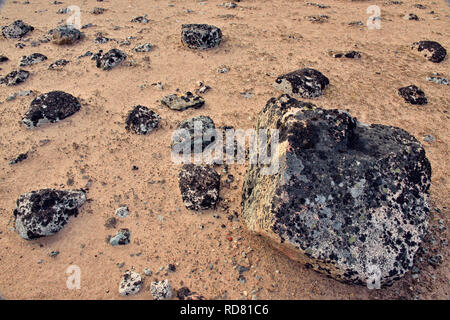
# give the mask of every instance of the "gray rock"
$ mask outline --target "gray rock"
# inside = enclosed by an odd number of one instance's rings
[[[48,59],[47,58],[45,55],[38,53],[34,53],[28,56],[22,56],[21,60],[19,62],[19,67],[23,67],[28,66],[42,62]]]
[[[161,120],[161,117],[153,111],[144,106],[137,105],[129,112],[126,121],[126,130],[138,134],[147,134],[153,131],[158,127]]]
[[[148,43],[144,43],[146,44],[139,45],[134,48],[133,51],[138,52],[148,52],[152,50],[153,48],[152,44]]]
[[[295,98],[314,98],[318,97],[322,95],[324,90],[329,84],[329,79],[320,72],[314,69],[308,68],[304,68],[278,77],[275,81],[274,86],[277,89]]]
[[[0,78],[0,83],[1,85],[12,86],[17,85],[24,82],[28,79],[30,74],[29,72],[25,70],[19,69],[20,70],[15,70],[11,72],[4,77]]]
[[[210,117],[206,116],[198,116],[182,121],[178,127],[172,138],[172,148],[176,146],[178,149],[189,150],[189,145],[191,146],[190,148],[191,152],[200,153],[204,151],[208,146],[214,142],[217,133],[215,129],[215,125],[213,121]]]
[[[217,202],[219,197],[220,185],[220,175],[216,172],[212,166],[204,165],[184,164],[180,169],[178,175],[179,185],[184,205],[191,210],[202,210],[215,208]]]
[[[141,276],[137,273],[133,271],[126,270],[123,276],[119,286],[119,294],[122,296],[136,295],[141,289],[143,282]]]
[[[125,245],[130,243],[131,231],[130,233],[129,229],[123,228],[121,229],[119,229],[116,235],[110,239],[110,244],[113,246],[121,245]]]
[[[116,210],[115,215],[119,217],[124,218],[129,216],[129,211],[128,206],[123,206],[121,207],[120,207]]]
[[[407,15],[403,16],[403,19],[408,20],[413,20],[418,21],[419,19],[417,15],[412,13],[408,13],[410,14],[405,14]]]
[[[144,270],[144,274],[147,276],[152,276],[153,274],[153,273],[149,268],[145,268]]]
[[[25,193],[21,195],[17,201],[17,206],[14,212],[15,224],[16,232],[24,239],[29,240],[54,234],[61,230],[67,223],[71,216],[77,216],[78,212],[78,208],[82,206],[86,201],[86,196],[83,191],[75,190],[67,190],[41,189],[41,190]]]
[[[403,87],[398,89],[398,94],[407,102],[414,105],[422,105],[427,104],[427,98],[424,93],[421,89],[414,85],[409,85],[411,86]]]
[[[436,84],[449,85],[449,81],[448,78],[444,78],[439,76],[428,76],[427,75],[426,80],[436,83]]]
[[[20,154],[16,157],[13,159],[9,161],[9,165],[13,165],[23,161],[24,159],[25,161],[28,157],[28,153],[22,153]]]
[[[166,280],[153,282],[151,284],[150,290],[154,300],[162,300],[171,299],[173,295],[172,289],[171,287],[168,279],[164,279]]]
[[[7,26],[3,26],[2,29],[2,33],[5,38],[13,39],[18,38],[20,38],[24,36],[28,33],[34,30],[34,27],[28,25],[21,20],[16,20],[11,24]]]
[[[51,92],[43,94],[35,98],[31,103],[29,109],[22,119],[23,124],[29,129],[39,126],[45,123],[55,123],[68,117],[79,111],[81,107],[80,102],[73,96],[71,94],[60,91],[51,91]]]
[[[182,111],[191,108],[198,109],[204,105],[205,101],[201,96],[195,95],[190,92],[186,92],[185,94],[173,94],[166,96],[161,99],[161,104],[173,110]]]
[[[62,26],[60,26],[56,28],[49,31],[48,34],[51,38],[53,43],[59,45],[70,45],[75,43],[82,39],[83,35],[79,30],[72,26],[66,25]]]
[[[424,136],[423,141],[430,143],[433,143],[435,141],[435,137],[432,135],[428,134]]]
[[[125,53],[120,50],[116,49],[111,49],[106,53],[98,58],[97,59],[97,65],[96,63],[97,68],[99,68],[103,70],[110,70],[115,67],[122,63],[128,57]]]
[[[380,283],[388,285],[405,274],[413,265],[413,259],[426,233],[429,217],[429,192],[431,173],[431,166],[420,143],[403,129],[377,124],[367,125],[359,122],[344,111],[321,109],[312,104],[293,99],[286,94],[277,99],[271,98],[259,116],[255,130],[279,128],[279,147],[274,158],[279,160],[279,170],[263,174],[264,164],[249,165],[244,180],[242,208],[242,217],[248,229],[269,239],[272,244],[290,257],[326,275],[348,283],[364,284],[379,277]]]
[[[138,16],[131,19],[131,22],[138,23],[149,23],[150,21],[151,20],[147,19],[147,15],[146,14],[143,16]]]
[[[95,7],[91,12],[93,14],[98,15],[102,14],[107,11],[107,9],[99,7]]]
[[[65,59],[59,59],[49,65],[48,69],[53,70],[59,68],[57,67],[61,67],[66,65],[71,61],[69,61]]]
[[[217,27],[211,25],[203,24],[183,24],[181,34],[182,39],[182,43],[188,47],[194,49],[206,49],[213,48],[219,46],[222,40],[222,34],[221,30]]]
[[[440,44],[438,42],[432,41],[420,41],[418,42],[414,42],[412,46],[412,50],[416,50],[419,52],[426,58],[430,61],[435,63],[439,63],[443,61],[446,57],[447,53],[446,49]]]

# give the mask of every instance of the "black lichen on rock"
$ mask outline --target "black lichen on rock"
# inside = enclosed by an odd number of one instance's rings
[[[213,48],[219,46],[222,40],[222,34],[221,29],[215,26],[210,25],[206,24],[183,24],[181,34],[182,39],[182,43],[188,47],[194,49],[206,49]]]
[[[23,56],[19,62],[19,66],[22,67],[29,66],[47,60],[47,57],[44,55],[40,53],[34,53],[28,56]]]
[[[161,104],[173,110],[182,111],[191,108],[198,109],[204,105],[205,101],[201,96],[195,95],[190,92],[186,92],[185,94],[173,94],[163,97],[161,101]]]
[[[413,43],[412,48],[423,54],[426,59],[427,57],[429,61],[436,63],[438,63],[444,60],[447,54],[446,50],[442,45],[437,42],[433,41],[421,41]]]
[[[24,36],[28,33],[34,30],[34,27],[28,25],[21,20],[16,20],[11,24],[7,26],[3,26],[2,29],[2,33],[5,38],[15,39],[16,38],[20,38]]]
[[[388,284],[404,275],[413,266],[413,259],[426,233],[429,216],[429,191],[431,175],[431,166],[420,143],[403,129],[385,125],[360,123],[346,112],[334,109],[329,110],[282,95],[277,99],[271,98],[260,115],[256,126],[257,130],[270,128],[279,130],[279,149],[273,159],[277,159],[279,170],[272,175],[262,174],[263,164],[250,164],[245,175],[241,216],[249,229],[270,239],[274,245],[290,257],[334,278],[349,283],[364,284],[378,276],[381,284]]]
[[[97,68],[99,68],[103,70],[110,70],[120,64],[125,60],[126,60],[127,56],[125,53],[118,49],[112,49],[103,55],[102,55],[96,59],[97,63],[96,64]]]
[[[220,175],[216,172],[212,166],[204,165],[184,164],[178,172],[179,186],[183,201],[183,202],[188,209],[195,210],[202,210],[215,208],[217,202],[219,197],[220,183]]]
[[[21,195],[17,201],[17,206],[14,211],[15,227],[18,234],[23,238],[29,240],[54,234],[61,230],[67,223],[71,216],[77,216],[79,207],[85,203],[86,197],[84,191],[74,190],[69,190],[41,189],[41,190],[29,192]]]
[[[81,106],[80,102],[73,96],[71,94],[60,91],[51,91],[51,92],[43,94],[35,98],[31,103],[29,109],[22,119],[23,124],[28,128],[36,127],[44,123],[55,123],[68,117],[80,110]]]
[[[157,128],[161,120],[161,117],[153,111],[144,106],[137,105],[129,112],[126,121],[126,130],[133,132],[137,134],[145,134],[149,133]]]
[[[26,81],[28,78],[30,74],[28,71],[19,69],[21,70],[15,70],[11,72],[4,77],[0,78],[0,84],[8,86],[12,86],[17,85]]]
[[[275,81],[274,86],[275,88],[280,90],[285,93],[290,95],[295,98],[314,98],[318,97],[322,95],[324,90],[329,84],[329,79],[320,72],[314,69],[308,68],[304,68],[278,77]]]
[[[411,104],[418,105],[422,105],[427,104],[427,98],[424,93],[421,89],[414,85],[408,85],[410,86],[399,88],[398,91],[399,95],[404,98],[405,101]]]

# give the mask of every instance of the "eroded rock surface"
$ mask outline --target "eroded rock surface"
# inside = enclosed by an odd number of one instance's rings
[[[365,284],[378,278],[380,284],[388,284],[404,275],[413,265],[413,259],[421,243],[427,228],[429,216],[429,192],[431,173],[431,166],[420,143],[403,129],[377,124],[367,125],[359,122],[344,111],[321,109],[310,103],[302,102],[283,94],[277,99],[271,98],[259,116],[256,129],[279,129],[279,149],[273,158],[279,161],[279,170],[270,175],[262,174],[263,165],[250,165],[244,179],[242,217],[249,229],[270,239],[272,243],[290,257],[307,265],[320,272],[347,283]]]
[[[304,68],[278,77],[275,81],[274,86],[277,89],[295,98],[314,98],[318,97],[322,95],[324,90],[329,84],[329,79],[320,72],[314,69],[308,68]]]
[[[186,92],[185,94],[173,94],[163,97],[161,101],[162,105],[166,106],[173,110],[182,111],[187,109],[192,108],[196,109],[201,107],[204,105],[205,101],[201,96],[195,95],[190,92]]]
[[[206,49],[213,48],[219,46],[222,40],[222,34],[221,29],[215,26],[204,24],[183,24],[182,27],[181,38],[182,36],[182,43],[188,47],[194,49]]]
[[[433,41],[421,41],[413,43],[412,48],[413,49],[423,54],[423,56],[429,60],[430,61],[436,63],[438,63],[444,60],[447,54],[446,50],[442,45],[437,42]]]
[[[43,189],[30,192],[21,195],[17,201],[17,206],[14,211],[15,223],[15,227],[18,234],[24,239],[29,240],[54,234],[61,230],[67,223],[71,216],[77,216],[78,212],[78,208],[82,206],[86,201],[86,197],[84,191],[74,190],[68,190]]]
[[[130,111],[127,117],[126,122],[126,130],[133,132],[137,134],[147,134],[153,131],[158,127],[161,120],[161,117],[153,111],[144,106],[137,105]]]

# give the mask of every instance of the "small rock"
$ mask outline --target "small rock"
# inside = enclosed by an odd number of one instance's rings
[[[148,268],[145,268],[144,270],[144,274],[147,276],[152,276],[153,272]]]
[[[98,15],[103,14],[106,10],[107,12],[107,9],[99,7],[95,7],[91,12],[93,14]]]
[[[329,84],[329,79],[320,72],[314,69],[304,68],[278,77],[275,81],[274,86],[275,88],[284,92],[285,93],[290,95],[295,98],[314,98],[318,97],[322,95],[324,90]]]
[[[398,91],[399,95],[403,97],[405,101],[411,104],[416,105],[422,105],[427,104],[427,99],[424,92],[421,89],[414,85],[410,85],[410,86],[399,88]]]
[[[201,96],[195,95],[190,92],[186,92],[184,95],[178,94],[173,94],[166,96],[161,99],[161,104],[173,110],[182,111],[191,108],[198,109],[204,105],[205,101]]]
[[[129,229],[123,228],[121,229],[120,229],[116,235],[110,239],[110,244],[113,246],[121,245],[125,245],[130,243],[131,231],[130,233]]]
[[[188,151],[196,153],[201,153],[211,144],[215,141],[215,133],[216,135],[215,125],[212,119],[206,116],[199,116],[182,121],[178,127],[172,138],[172,149],[182,150],[183,152]]]
[[[164,279],[166,280],[153,282],[151,284],[150,290],[152,295],[155,300],[162,300],[171,299],[173,295],[173,293],[168,279]]]
[[[138,134],[147,134],[153,131],[158,127],[161,120],[161,117],[153,111],[144,106],[137,105],[129,112],[126,121],[126,130]]]
[[[146,44],[139,45],[134,48],[133,51],[138,52],[148,52],[152,50],[153,48],[152,44],[148,43],[144,43]]]
[[[126,60],[127,56],[125,53],[117,49],[112,49],[108,51],[108,52],[96,59],[97,61],[97,68],[99,68],[103,70],[110,70],[120,64],[125,60]]]
[[[407,15],[403,16],[403,19],[408,20],[414,20],[418,21],[419,20],[418,16],[412,13],[408,13],[410,14],[405,14]]]
[[[449,80],[446,78],[445,78],[438,76],[428,76],[427,75],[426,80],[436,83],[436,84],[449,85]]]
[[[124,206],[120,207],[116,210],[115,215],[120,217],[123,218],[128,217],[129,215],[129,210],[127,206]]]
[[[60,26],[56,28],[49,31],[48,33],[52,38],[52,42],[58,45],[69,45],[73,44],[82,39],[83,34],[77,29],[72,26],[65,25],[67,26]]]
[[[10,165],[13,165],[18,163],[28,158],[28,153],[22,153],[20,154],[15,158],[10,161],[9,162]]]
[[[444,60],[447,54],[447,52],[445,48],[437,42],[433,41],[421,41],[413,43],[412,48],[412,49],[417,50],[417,51],[422,53],[425,58],[428,58],[429,61],[436,63],[438,63]]]
[[[22,83],[29,78],[30,73],[28,71],[19,69],[20,70],[15,70],[11,72],[4,77],[0,79],[0,84],[8,86],[13,86]]]
[[[221,43],[222,39],[222,34],[221,30],[217,27],[211,25],[203,24],[183,24],[181,33],[182,41],[188,48],[195,49],[207,49],[217,47]]]
[[[61,67],[67,65],[70,61],[63,59],[59,59],[49,65],[48,69],[51,70],[57,69],[57,67]]]
[[[20,61],[19,63],[19,67],[23,67],[32,65],[47,60],[47,58],[45,55],[38,53],[34,53],[28,56],[23,56]]]
[[[9,58],[8,57],[4,55],[0,55],[0,63],[3,63],[9,60]]]
[[[143,283],[140,274],[137,273],[133,271],[126,270],[126,271],[123,276],[119,286],[119,294],[123,296],[133,295],[138,293],[141,289]]]
[[[147,15],[143,15],[145,16],[140,16],[134,17],[131,21],[131,22],[138,23],[147,23],[151,21],[145,17],[147,17]]]
[[[59,255],[60,252],[58,251],[51,251],[49,254],[50,257],[57,257],[55,256]]]
[[[435,137],[431,135],[428,134],[424,136],[423,141],[431,143],[435,141]]]
[[[107,229],[110,229],[115,228],[117,223],[117,219],[115,217],[111,217],[107,219],[104,225]]]
[[[11,24],[7,26],[3,26],[2,29],[2,33],[5,38],[13,39],[18,38],[20,38],[24,36],[28,33],[34,30],[34,27],[28,25],[21,20],[16,20]]]

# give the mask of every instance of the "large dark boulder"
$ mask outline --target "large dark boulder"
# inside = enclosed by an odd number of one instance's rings
[[[298,99],[303,98],[316,98],[322,95],[325,89],[329,84],[329,79],[325,76],[319,71],[314,69],[308,68],[304,68],[280,76],[275,80],[274,87],[282,92],[291,96]]]
[[[222,39],[222,34],[221,29],[215,26],[204,24],[183,24],[182,27],[181,38],[183,44],[192,49],[207,49],[217,47],[221,43]]]
[[[24,239],[29,240],[54,234],[61,230],[67,223],[71,216],[77,216],[78,212],[78,208],[82,206],[86,201],[86,196],[84,192],[79,190],[68,190],[43,189],[30,192],[21,195],[17,201],[17,206],[14,211],[15,223],[15,227],[18,234]]]
[[[412,49],[416,50],[420,53],[431,62],[438,63],[442,62],[445,58],[447,54],[447,52],[445,48],[439,43],[435,41],[430,41],[426,40],[424,41],[414,42],[412,46]]]
[[[290,257],[334,278],[348,283],[365,284],[376,276],[381,284],[389,284],[403,275],[413,266],[413,259],[421,243],[427,228],[429,215],[429,192],[431,173],[431,166],[420,143],[404,129],[377,124],[363,124],[345,112],[336,109],[328,110],[282,95],[277,99],[271,98],[260,115],[255,129],[279,129],[279,149],[273,156],[279,163],[279,169],[271,174],[263,174],[263,164],[251,164],[246,173],[243,190],[242,217],[249,229],[270,239],[272,243]]]

